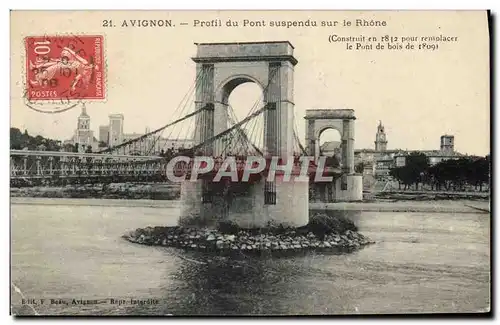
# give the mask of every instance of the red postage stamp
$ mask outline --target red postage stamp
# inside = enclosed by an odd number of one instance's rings
[[[27,82],[27,88],[26,95],[29,100],[59,100],[105,99],[105,76],[103,48],[103,36],[73,35],[66,35],[62,36],[25,37],[25,41],[27,64],[26,74]]]

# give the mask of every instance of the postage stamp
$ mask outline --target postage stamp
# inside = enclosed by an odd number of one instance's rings
[[[106,91],[104,82],[103,55],[103,36],[76,35],[46,36],[31,36],[25,38],[26,62],[26,83],[27,87],[26,96],[31,101],[104,99]]]
[[[271,316],[324,315],[487,314],[492,308],[491,283],[491,193],[490,68],[492,17],[486,10],[450,11],[221,10],[213,11],[191,10],[119,10],[11,11],[10,96],[10,200],[3,205],[4,239],[10,239],[10,315],[21,316]]]

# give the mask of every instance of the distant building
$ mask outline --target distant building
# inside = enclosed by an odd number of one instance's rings
[[[137,133],[129,133],[127,134],[123,134],[122,137],[122,141],[123,143],[140,137],[144,135],[145,134]]]
[[[124,133],[124,114],[111,114],[109,117],[109,125],[104,125],[99,128],[100,132],[99,139],[106,143],[108,147],[113,147],[140,137],[151,132],[149,127],[146,126],[145,133]],[[159,154],[163,149],[164,153],[168,150],[176,150],[190,148],[193,146],[193,139],[168,139],[161,137],[147,137],[143,140],[137,142],[137,146],[128,149],[132,150],[127,154],[148,155]]]
[[[93,132],[90,128],[90,116],[87,114],[85,106],[82,106],[82,111],[78,118],[77,123],[77,127],[72,138],[69,140],[63,141],[65,145],[69,144],[74,146],[78,144],[78,151],[83,152],[87,151],[90,145],[92,151],[96,151],[98,148],[98,140],[94,136]]]
[[[354,160],[355,166],[361,164],[362,162],[363,166],[363,174],[370,175],[374,175],[375,165],[375,155],[376,153],[374,149],[357,149],[359,150],[355,150]]]
[[[401,167],[405,166],[406,162],[406,159],[404,155],[396,155],[394,159],[395,167]]]
[[[158,153],[162,152],[161,151],[161,150],[165,151],[170,150],[176,151],[182,149],[187,149],[193,147],[193,140],[189,139],[174,139],[160,138],[155,143],[153,152]]]
[[[372,174],[377,177],[386,177],[392,168],[397,167],[403,167],[406,163],[406,157],[413,152],[420,152],[425,154],[428,158],[431,166],[448,159],[457,159],[465,155],[459,153],[454,150],[454,135],[443,135],[440,139],[440,150],[417,150],[387,149],[387,136],[385,132],[385,128],[380,120],[377,130],[375,140],[375,149],[359,149],[355,150],[355,164],[363,163],[364,167],[364,174]]]
[[[452,153],[454,152],[454,136],[452,135],[442,135],[441,138],[440,146],[440,150],[443,152]]]
[[[375,151],[379,152],[383,152],[387,150],[387,142],[388,142],[386,138],[385,129],[380,120],[377,129],[375,144]]]
[[[124,115],[122,114],[112,114],[110,115],[109,116],[109,139],[108,144],[110,147],[118,145],[122,143],[123,141],[123,133]]]
[[[425,151],[417,150],[408,151],[402,152],[395,156],[395,166],[398,167],[405,166],[406,162],[406,156],[413,152],[419,152],[425,154],[428,158],[430,167],[431,166],[435,165],[443,161],[453,159],[458,159],[466,156],[462,154],[457,152],[451,152],[439,150],[429,150]]]
[[[107,146],[109,143],[109,125],[101,125],[99,128],[99,142],[102,142],[106,144]]]
[[[363,163],[364,169],[363,174],[371,174],[375,176],[387,176],[393,165],[393,157],[400,150],[387,150],[387,136],[385,132],[385,128],[380,120],[379,122],[374,142],[375,146],[375,149],[361,149],[355,150],[355,164]]]
[[[454,150],[454,135],[445,135],[440,136],[440,150],[416,150],[406,151],[398,153],[395,157],[396,162],[395,163],[396,167],[400,167],[406,165],[406,156],[413,152],[417,152],[424,153],[428,158],[430,167],[443,161],[453,159],[458,159],[466,155],[459,153]]]
[[[332,156],[337,152],[335,151],[340,151],[340,142],[338,141],[325,141],[320,147],[321,156],[322,155],[328,156]]]

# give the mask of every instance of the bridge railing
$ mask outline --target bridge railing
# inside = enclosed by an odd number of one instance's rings
[[[11,150],[10,155],[10,174],[11,178],[46,178],[69,177],[91,177],[109,175],[131,175],[143,173],[151,173],[159,170],[160,161],[160,157],[152,156],[140,156],[108,155],[88,153],[57,152],[41,151]]]
[[[65,152],[43,151],[17,150],[10,150],[10,156],[28,156],[51,157],[68,157],[91,158],[107,158],[117,160],[150,160],[153,158],[161,158],[158,156],[151,156],[129,155],[124,155],[100,153],[85,153]]]
[[[172,165],[169,160],[162,157],[136,156],[124,156],[83,153],[32,151],[12,150],[10,158],[11,166],[10,173],[11,179],[38,179],[116,177],[136,178],[157,176],[163,178],[168,175],[167,168],[173,168],[173,173],[176,177],[183,176],[189,177],[195,166],[195,158],[191,158],[187,161],[179,161]],[[224,165],[225,158],[220,157],[213,157],[214,167],[208,172],[203,174],[216,174]],[[235,157],[235,162],[238,174],[243,173],[247,168],[247,157]],[[299,175],[302,171],[302,162],[296,156],[292,170],[292,175]],[[340,169],[326,166],[321,172],[327,175],[340,174]],[[310,162],[307,171],[309,175],[317,173],[318,169],[314,162]],[[271,159],[266,159],[266,166],[262,169],[262,174],[267,174],[271,166]],[[258,167],[258,163],[254,161],[250,167],[254,169]],[[206,162],[196,168],[207,168]],[[282,171],[278,169],[275,174],[280,175]],[[278,165],[283,165],[283,161],[278,161]]]

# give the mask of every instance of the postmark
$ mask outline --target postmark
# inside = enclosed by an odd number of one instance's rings
[[[26,57],[26,89],[24,95],[30,107],[43,112],[54,112],[63,111],[75,106],[80,102],[90,100],[104,100],[106,95],[104,55],[104,37],[97,35],[46,35],[42,36],[27,36],[24,41]]]

